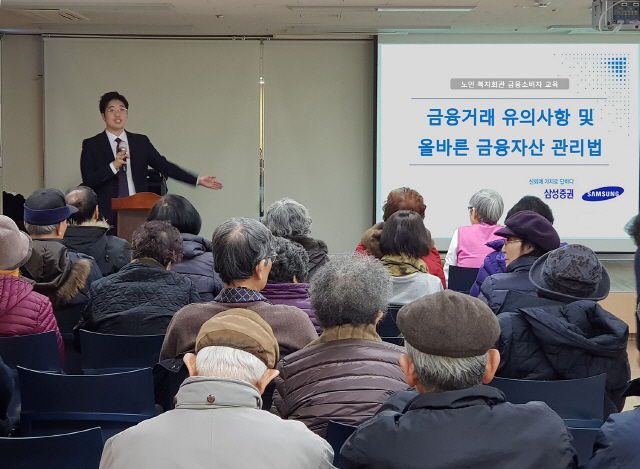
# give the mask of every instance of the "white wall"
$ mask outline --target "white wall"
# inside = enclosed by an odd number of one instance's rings
[[[35,189],[43,187],[43,99],[42,40],[40,36],[20,36],[4,35],[0,41],[1,71],[1,104],[2,167],[3,190],[20,193],[28,197]]]

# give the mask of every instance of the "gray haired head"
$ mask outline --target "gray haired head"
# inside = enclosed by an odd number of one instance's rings
[[[438,356],[425,353],[418,350],[405,341],[407,353],[413,362],[418,379],[427,392],[442,392],[465,389],[482,384],[488,358],[488,353],[480,356],[458,358]]]
[[[480,223],[485,223],[491,225],[495,225],[502,215],[504,208],[504,204],[502,198],[498,192],[490,189],[482,189],[474,194],[469,201],[469,206],[475,208],[478,219]]]
[[[392,281],[387,269],[374,256],[344,254],[334,257],[314,273],[309,290],[311,304],[316,313],[318,321],[324,329],[344,324],[373,324],[379,311],[385,311],[392,293]]]
[[[285,238],[279,237],[274,237],[274,247],[277,257],[274,262],[268,278],[268,283],[293,283],[294,276],[298,282],[302,283],[306,282],[308,271],[309,256],[304,248],[299,244]]]
[[[292,199],[288,198],[284,198],[275,202],[268,207],[266,214],[262,221],[265,226],[276,236],[286,237],[297,236],[301,236],[311,233],[310,227],[312,220],[306,207]]]
[[[225,284],[232,284],[236,281],[250,278],[253,274],[255,267],[264,259],[268,259],[273,253],[273,236],[267,228],[256,220],[247,218],[231,218],[217,227],[213,234],[212,242],[213,246],[214,268]]]

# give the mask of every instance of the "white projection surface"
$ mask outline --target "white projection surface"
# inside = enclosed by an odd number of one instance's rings
[[[524,195],[534,195],[545,201],[553,210],[556,228],[564,242],[580,242],[600,251],[635,251],[623,228],[632,216],[638,213],[639,158],[638,121],[638,44],[380,44],[378,52],[378,121],[376,207],[377,219],[381,220],[381,206],[390,190],[405,186],[416,189],[424,196],[427,207],[425,222],[440,249],[445,249],[456,227],[469,224],[468,203],[473,193],[482,188],[495,189],[503,196],[506,211]]]

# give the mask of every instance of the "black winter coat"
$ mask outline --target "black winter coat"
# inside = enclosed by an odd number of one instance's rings
[[[442,469],[463,468],[486,469],[566,469],[578,466],[568,431],[559,416],[541,401],[521,405],[506,403],[503,394],[495,388],[481,385],[459,391],[419,394],[410,391],[395,393],[381,408],[377,415],[360,426],[343,445],[341,453],[346,469]]]
[[[90,289],[90,301],[83,313],[83,317],[77,329],[83,329],[108,334],[135,335],[146,335],[165,334],[166,329],[174,314],[185,305],[201,301],[191,280],[182,275],[165,270],[158,262],[140,259],[125,266],[117,273],[93,283]]]
[[[494,274],[486,278],[482,284],[478,298],[485,302],[497,315],[499,312],[508,291],[514,291],[537,296],[536,288],[529,279],[529,272],[538,257],[526,256],[517,258],[506,267],[506,272]]]
[[[199,236],[186,233],[181,233],[184,254],[182,262],[173,266],[171,270],[186,276],[193,282],[200,297],[202,302],[208,302],[213,300],[224,287],[224,285],[218,274],[214,270],[214,263],[211,242]]]
[[[308,284],[318,268],[325,264],[328,260],[328,248],[325,242],[306,236],[292,236],[287,238],[301,245],[307,253],[309,257],[309,263],[308,265],[309,269],[306,281]]]
[[[63,242],[71,252],[83,253],[94,258],[101,271],[103,277],[118,272],[122,267],[131,262],[131,251],[129,243],[126,240],[113,236],[106,235],[110,227],[105,223],[104,225],[86,226],[69,226],[65,234]]]
[[[514,312],[505,312],[498,316],[501,327],[501,334],[497,346],[501,355],[501,361],[496,376],[507,378],[539,380],[560,380],[584,378],[606,373],[605,417],[614,412],[622,411],[624,404],[623,394],[630,378],[630,370],[627,353],[628,327],[626,323],[604,309],[594,301],[582,300],[571,303],[540,307],[518,309]]]

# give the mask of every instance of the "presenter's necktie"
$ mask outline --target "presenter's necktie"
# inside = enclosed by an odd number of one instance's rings
[[[122,166],[117,173],[118,181],[119,185],[118,198],[128,197],[129,195],[127,176],[126,172],[123,170]],[[116,152],[117,154],[117,149],[119,145],[122,141],[119,137],[115,139],[116,145]]]

